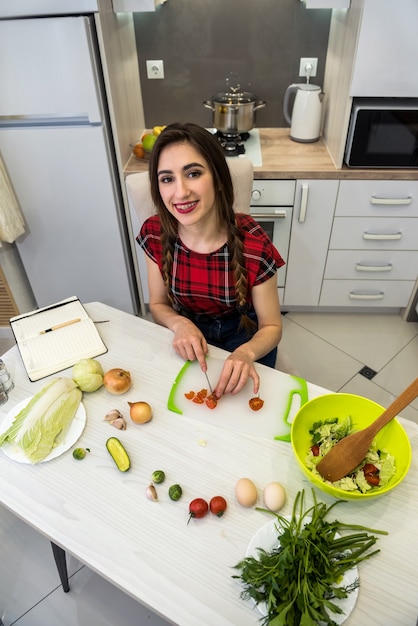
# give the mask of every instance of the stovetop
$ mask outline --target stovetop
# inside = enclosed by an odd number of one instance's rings
[[[259,133],[259,129],[252,129],[248,134],[248,138],[241,143],[245,151],[244,153],[237,156],[228,155],[228,151],[225,152],[225,156],[229,158],[241,158],[245,157],[249,158],[252,162],[254,166],[262,166],[262,160],[261,147]],[[208,130],[210,130],[213,134],[217,134],[217,130],[213,128]]]

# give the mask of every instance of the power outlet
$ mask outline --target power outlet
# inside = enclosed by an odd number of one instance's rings
[[[318,58],[300,58],[299,76],[304,76],[315,77],[317,73]],[[312,70],[311,68],[312,65]]]
[[[148,79],[164,79],[164,65],[163,60],[147,60],[146,63],[147,71],[147,75]]]

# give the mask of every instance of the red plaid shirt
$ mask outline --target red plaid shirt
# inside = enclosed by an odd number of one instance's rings
[[[172,291],[178,308],[183,308],[194,313],[204,313],[210,315],[221,315],[236,308],[236,294],[234,274],[231,268],[229,249],[227,243],[216,251],[209,254],[197,253],[185,247],[178,236],[175,245],[171,284]],[[253,286],[260,284],[276,274],[278,268],[284,265],[284,261],[261,226],[251,216],[244,214],[236,214],[237,223],[244,236],[244,255],[248,277],[248,288],[247,303],[251,305],[251,290]],[[162,269],[162,249],[160,241],[161,226],[159,216],[155,215],[145,221],[136,240],[149,257]]]

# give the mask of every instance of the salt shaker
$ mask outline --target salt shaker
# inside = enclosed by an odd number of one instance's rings
[[[0,406],[4,404],[8,401],[8,395],[4,388],[3,384],[0,381]]]
[[[6,394],[11,391],[14,387],[14,384],[7,369],[7,368],[2,359],[0,359],[0,384],[2,384],[3,388],[3,389],[6,393]]]

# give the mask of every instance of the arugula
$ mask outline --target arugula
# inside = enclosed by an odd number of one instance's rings
[[[328,613],[340,614],[344,611],[332,601],[336,598],[345,599],[359,584],[358,578],[351,586],[339,586],[346,571],[377,554],[379,549],[371,550],[378,539],[368,532],[387,535],[386,531],[374,530],[359,525],[345,524],[337,520],[331,522],[324,519],[335,505],[344,501],[338,500],[329,506],[317,501],[313,490],[314,505],[305,510],[303,489],[296,496],[290,520],[264,509],[256,509],[276,515],[279,545],[270,551],[258,548],[258,558],[248,556],[233,567],[241,573],[231,577],[242,580],[243,588],[240,597],[244,600],[253,599],[257,604],[266,603],[267,615],[262,620],[263,626],[315,626],[319,623],[329,626],[336,625]],[[342,536],[340,532],[349,530],[357,532]]]

